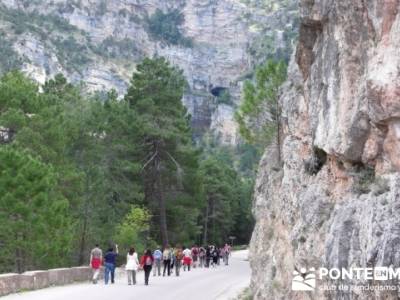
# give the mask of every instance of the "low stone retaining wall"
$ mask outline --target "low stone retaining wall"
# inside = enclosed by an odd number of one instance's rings
[[[89,267],[74,267],[72,268],[53,269],[42,271],[32,271],[19,274],[12,273],[8,274],[0,274],[0,296],[23,291],[40,289],[52,286],[56,286],[70,284],[76,282],[90,281],[92,274],[92,269]]]

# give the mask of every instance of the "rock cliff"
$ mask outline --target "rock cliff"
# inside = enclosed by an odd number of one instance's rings
[[[338,268],[391,266],[400,267],[400,41],[400,0],[346,0],[342,1],[324,0],[302,0],[300,6],[300,33],[296,53],[291,62],[288,79],[281,96],[283,138],[281,143],[282,163],[277,163],[277,149],[267,149],[260,165],[255,192],[254,211],[257,221],[251,244],[252,290],[256,299],[399,299],[398,291],[365,291],[361,292],[321,291],[318,286],[331,283],[319,281],[315,292],[291,292],[292,273],[295,269],[315,267]],[[369,280],[346,280],[341,283],[357,286],[377,283]]]
[[[195,134],[199,135],[210,128],[216,131],[222,142],[236,143],[236,127],[232,117],[235,105],[240,101],[241,83],[253,70],[254,64],[278,52],[282,58],[290,52],[295,30],[293,25],[297,15],[297,0],[278,1],[274,0],[262,1],[262,7],[254,0],[119,0],[112,1],[98,0],[55,0],[51,1],[37,0],[0,0],[0,41],[4,45],[0,49],[0,53],[7,53],[6,65],[12,62],[38,81],[43,82],[56,73],[61,72],[74,82],[84,81],[89,91],[116,88],[120,95],[124,93],[136,63],[140,62],[143,57],[156,55],[163,56],[183,69],[189,83],[189,87],[183,100],[192,115]],[[166,13],[175,9],[184,15],[184,22],[178,25],[183,35],[192,41],[191,46],[169,44],[156,38],[149,33],[149,19],[158,9]]]

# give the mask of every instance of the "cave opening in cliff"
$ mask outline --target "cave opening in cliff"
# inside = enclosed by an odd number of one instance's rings
[[[323,150],[317,147],[314,147],[313,150],[312,154],[310,158],[304,161],[304,164],[305,170],[308,174],[313,175],[317,174],[322,168],[325,164],[327,160],[327,153]]]
[[[210,91],[212,95],[216,97],[220,97],[224,95],[224,94],[228,92],[228,89],[226,87],[222,87],[219,86],[212,88]]]

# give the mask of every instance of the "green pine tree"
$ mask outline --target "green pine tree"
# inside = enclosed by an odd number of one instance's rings
[[[13,271],[22,272],[29,269],[38,269],[68,264],[71,238],[71,231],[68,202],[57,190],[57,176],[54,172],[53,168],[20,151],[7,147],[1,147],[0,152],[0,208],[0,240],[2,244],[2,254],[0,258],[1,272]]]
[[[280,115],[281,113],[278,100],[280,86],[282,85],[286,78],[287,67],[285,61],[279,61],[269,60],[262,66],[258,67],[256,71],[255,82],[249,81],[245,82],[243,90],[243,100],[235,115],[235,118],[239,126],[239,131],[241,135],[248,143],[256,145],[263,149],[275,139],[278,149],[280,148]]]
[[[202,217],[203,224],[203,236],[202,240],[205,245],[210,242],[220,244],[226,242],[228,237],[233,231],[235,218],[238,213],[239,195],[238,190],[240,187],[240,179],[237,175],[236,171],[224,161],[211,156],[201,162],[199,171],[201,175],[205,199],[205,205]]]
[[[153,59],[145,59],[137,68],[137,72],[132,76],[131,85],[125,98],[131,109],[136,113],[139,135],[138,146],[141,150],[142,172],[144,187],[145,199],[153,209],[159,217],[158,222],[163,245],[169,244],[168,217],[167,219],[168,202],[178,198],[185,192],[184,176],[188,176],[192,168],[196,169],[196,152],[193,148],[189,120],[186,110],[181,101],[187,84],[181,71],[171,65],[163,58],[155,58]]]

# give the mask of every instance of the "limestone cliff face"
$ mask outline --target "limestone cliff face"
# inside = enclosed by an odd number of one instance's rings
[[[0,28],[23,60],[23,69],[41,83],[58,72],[64,73],[73,81],[85,81],[89,90],[98,90],[116,88],[120,94],[124,93],[135,66],[143,57],[156,55],[163,56],[184,70],[190,87],[183,100],[191,113],[196,135],[211,128],[221,135],[221,142],[236,143],[236,127],[232,118],[235,105],[239,102],[242,82],[248,73],[252,71],[257,59],[269,56],[278,49],[282,52],[290,53],[293,28],[292,24],[297,14],[296,0],[280,1],[268,1],[268,7],[261,9],[255,5],[257,1],[225,0],[81,0],[56,0],[50,1],[0,0],[0,12],[5,15],[0,20]],[[183,13],[185,20],[181,27],[182,34],[193,40],[193,47],[170,45],[155,39],[149,34],[146,21],[157,9],[167,12],[172,9],[176,9]],[[218,91],[228,91],[231,98],[221,104],[218,98]],[[270,50],[261,43],[264,35],[274,39]],[[250,47],[258,41],[258,49]]]
[[[255,191],[254,210],[257,221],[251,244],[252,288],[256,299],[398,299],[398,292],[322,292],[317,288],[315,292],[291,292],[292,271],[296,268],[307,267],[348,268],[353,267],[400,266],[400,41],[400,0],[347,1],[315,0],[301,0],[300,33],[296,54],[290,66],[288,81],[285,86],[280,101],[283,115],[282,166],[271,162],[276,161],[276,149],[268,149],[261,162]],[[345,284],[373,284],[373,282],[353,279]],[[329,282],[317,282],[320,286]]]

